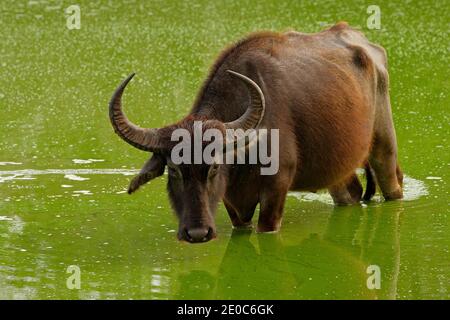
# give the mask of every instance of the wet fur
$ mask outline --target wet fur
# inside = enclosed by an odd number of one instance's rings
[[[289,190],[314,191],[325,188],[329,190],[336,204],[353,204],[361,200],[363,190],[355,172],[356,168],[365,167],[367,186],[363,200],[369,200],[374,195],[377,183],[387,200],[402,198],[402,174],[397,162],[397,146],[389,99],[386,51],[382,48],[370,43],[361,33],[352,29],[345,23],[340,23],[331,28],[315,34],[305,34],[297,32],[276,33],[270,32],[255,33],[223,51],[213,66],[195,101],[190,114],[177,124],[165,128],[168,138],[174,127],[189,127],[195,119],[216,119],[218,128],[223,129],[219,123],[235,120],[245,112],[250,98],[246,86],[230,77],[226,70],[230,69],[250,77],[261,87],[266,99],[266,112],[260,127],[280,129],[280,170],[275,176],[260,176],[258,165],[223,165],[220,171],[220,181],[215,188],[194,187],[191,191],[201,193],[191,205],[197,208],[206,208],[208,196],[213,199],[222,198],[234,226],[247,226],[252,219],[256,206],[260,204],[258,232],[279,230],[286,195]],[[184,170],[193,177],[206,168],[199,165]],[[176,210],[187,200],[171,195],[171,200]],[[200,209],[199,217],[209,210]],[[204,221],[211,221],[210,217],[204,217]]]

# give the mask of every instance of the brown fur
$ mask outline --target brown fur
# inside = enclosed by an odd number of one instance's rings
[[[397,148],[389,100],[386,56],[384,49],[372,44],[359,32],[352,29],[345,23],[340,23],[329,29],[315,34],[262,32],[253,34],[223,51],[213,66],[195,101],[190,115],[177,124],[164,128],[168,138],[175,127],[191,128],[194,119],[215,119],[217,128],[224,130],[222,123],[237,119],[244,113],[248,105],[250,97],[246,87],[228,75],[227,70],[232,70],[245,75],[257,83],[265,94],[266,111],[260,127],[280,129],[280,170],[275,176],[260,176],[259,165],[222,165],[211,178],[211,167],[206,165],[182,165],[174,169],[180,176],[176,179],[169,173],[169,194],[175,210],[180,218],[179,238],[186,238],[184,230],[191,227],[211,228],[211,239],[215,234],[213,214],[218,200],[222,198],[234,226],[249,226],[256,207],[260,203],[260,212],[257,230],[262,232],[279,230],[286,195],[289,190],[300,190],[313,191],[327,187],[337,204],[351,204],[361,201],[362,188],[354,171],[366,163],[367,184],[365,199],[369,200],[375,191],[375,176],[386,199],[396,199],[402,196],[401,182],[403,177],[397,163]],[[169,149],[157,152],[167,159],[171,155]]]

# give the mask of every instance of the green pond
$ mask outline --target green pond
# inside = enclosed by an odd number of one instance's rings
[[[0,299],[450,299],[449,140],[449,87],[450,13],[447,1],[375,1],[381,10],[381,28],[370,30],[366,26],[368,1],[264,1],[260,0],[202,1],[24,1],[2,0],[0,9]],[[234,231],[222,203],[216,217],[218,238],[205,244],[191,245],[176,240],[177,221],[170,208],[166,192],[166,175],[151,182],[131,197],[125,191],[132,176],[150,155],[126,144],[114,134],[108,118],[108,101],[117,84],[132,71],[138,73],[124,96],[125,110],[132,121],[146,127],[155,127],[175,122],[187,113],[214,59],[223,47],[252,31],[294,29],[306,32],[316,32],[343,19],[364,32],[370,40],[384,46],[388,51],[391,83],[391,98],[398,139],[400,163],[405,174],[405,200],[386,203],[378,196],[370,203],[346,207],[334,207],[328,193],[292,193],[288,195],[281,232],[274,234],[257,234],[253,231]],[[68,30],[64,9],[77,3],[81,11],[81,29]],[[80,273],[80,290],[66,285],[70,265],[78,266]],[[380,267],[380,289],[367,286],[372,265]]]

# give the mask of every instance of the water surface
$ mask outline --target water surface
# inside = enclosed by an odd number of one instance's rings
[[[65,1],[1,1],[0,6],[0,109],[2,113],[0,134],[0,298],[47,299],[166,299],[170,298],[297,299],[357,298],[368,299],[450,299],[450,241],[448,175],[450,159],[448,147],[449,121],[449,12],[444,1],[401,2],[377,1],[382,11],[382,30],[366,30],[367,3],[363,1],[324,1],[317,3],[294,1],[148,1],[78,1],[82,15],[81,30],[67,30],[64,14]],[[314,33],[342,19],[364,31],[372,41],[382,44],[388,50],[393,111],[399,144],[401,166],[406,174],[405,201],[384,203],[378,195],[371,203],[348,207],[334,207],[328,194],[290,194],[287,200],[282,230],[279,234],[257,234],[253,231],[234,231],[222,204],[217,215],[218,239],[202,245],[182,244],[175,239],[177,223],[171,211],[165,190],[166,176],[156,179],[133,196],[125,194],[129,179],[150,155],[130,147],[114,135],[108,119],[107,103],[117,83],[133,70],[138,74],[124,97],[127,115],[142,126],[161,126],[175,121],[187,113],[208,70],[221,48],[251,31],[265,29],[281,31],[289,28]],[[68,265],[78,265],[81,270],[81,290],[69,290],[66,285]],[[381,290],[369,290],[366,286],[368,265],[378,265],[381,271]]]

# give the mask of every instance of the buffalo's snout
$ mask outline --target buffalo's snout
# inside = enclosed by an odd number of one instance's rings
[[[201,226],[203,227],[199,227],[185,228],[184,230],[181,234],[180,236],[180,240],[184,240],[191,243],[197,243],[206,242],[214,238],[215,236],[215,232],[213,228],[211,227],[205,226]]]

